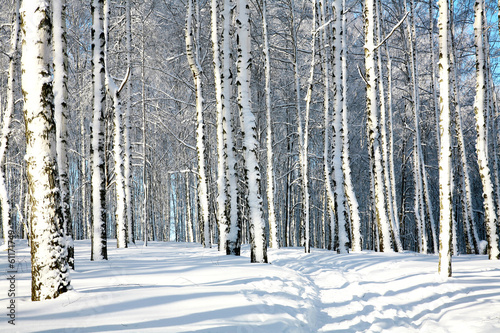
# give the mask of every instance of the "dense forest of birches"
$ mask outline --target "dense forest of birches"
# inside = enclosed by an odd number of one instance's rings
[[[250,108],[255,118],[256,155],[260,174],[258,182],[267,239],[282,246],[303,246],[307,237],[311,247],[339,250],[350,249],[353,241],[353,217],[358,216],[361,249],[383,250],[378,222],[381,206],[390,224],[390,243],[393,249],[437,253],[440,215],[439,186],[439,78],[438,5],[436,1],[402,0],[375,0],[370,20],[374,26],[376,100],[371,102],[379,133],[375,137],[381,149],[381,170],[372,167],[373,120],[367,111],[366,28],[364,1],[298,0],[248,0],[251,44]],[[115,185],[122,183],[130,194],[125,212],[131,223],[126,232],[127,241],[194,241],[217,244],[220,237],[220,207],[225,207],[226,220],[231,213],[227,202],[219,206],[220,137],[218,85],[215,80],[211,0],[161,1],[110,0],[105,44],[107,79],[125,86],[107,88],[104,118],[104,162],[106,238],[117,238],[117,207],[122,196]],[[478,137],[475,117],[477,40],[474,31],[476,1],[451,1],[448,50],[451,58],[450,81],[453,248],[454,254],[479,253],[488,237],[476,143]],[[93,71],[93,22],[91,7],[102,1],[67,1],[65,18],[67,49],[67,158],[69,214],[73,240],[91,239],[93,212],[91,136],[94,110]],[[25,157],[26,145],[21,84],[21,30],[16,54],[12,52],[13,11],[18,0],[7,0],[0,5],[0,106],[4,125],[8,106],[9,60],[14,60],[13,112],[8,133],[7,146],[1,160],[10,211],[10,224],[17,238],[27,238],[30,233],[30,199]],[[245,170],[245,141],[240,110],[238,51],[239,1],[215,1],[218,22],[219,64],[221,69],[228,54],[230,70],[222,75],[229,84],[229,101],[237,191],[237,219],[241,225],[243,244],[251,241],[251,203],[247,202],[250,178]],[[496,216],[500,213],[498,106],[496,94],[499,31],[497,2],[486,0],[482,19],[485,91],[486,143]],[[200,139],[202,143],[206,194],[200,193]],[[276,229],[270,236],[269,198],[273,198]],[[121,122],[116,122],[116,106],[113,94],[120,88]],[[130,178],[116,177],[117,158],[124,171],[129,164]],[[269,165],[273,166],[273,197],[268,193]],[[118,123],[122,144],[116,155],[115,127]],[[227,2],[231,7],[229,20],[224,15]],[[200,109],[204,134],[199,135]],[[339,55],[345,57],[343,77]],[[376,186],[379,170],[384,181]],[[203,205],[209,218],[204,226]],[[126,159],[127,144],[132,158]],[[225,21],[230,29],[225,36]],[[209,199],[204,205],[202,195]],[[342,109],[346,116],[342,123]]]

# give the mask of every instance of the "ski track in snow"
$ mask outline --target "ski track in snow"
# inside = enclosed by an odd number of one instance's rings
[[[90,262],[90,241],[75,241],[76,271],[72,273],[73,290],[54,300],[30,302],[30,276],[29,249],[25,241],[17,241],[16,326],[9,325],[5,314],[0,322],[0,332],[301,332],[500,332],[500,264],[482,256],[461,256],[453,258],[454,277],[442,281],[437,274],[437,256],[412,253],[382,253],[366,252],[341,255],[330,251],[313,249],[312,254],[304,254],[302,248],[269,249],[270,264],[249,264],[249,246],[244,247],[240,257],[222,255],[215,249],[205,249],[195,243],[166,243],[150,242],[147,248],[140,245],[126,249],[116,249],[116,240],[108,243],[109,261]],[[3,275],[0,284],[0,306],[4,308],[10,303],[7,296],[8,282]],[[7,253],[2,251],[0,257],[0,271],[7,275]]]

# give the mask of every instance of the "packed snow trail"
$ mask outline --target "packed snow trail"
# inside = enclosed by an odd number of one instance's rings
[[[29,249],[25,241],[16,241],[16,261],[18,269],[16,276],[16,326],[8,325],[6,316],[0,323],[0,332],[275,332],[500,332],[500,268],[497,262],[487,260],[487,256],[461,256],[453,259],[454,277],[442,283],[437,275],[437,256],[411,253],[394,253],[386,254],[367,252],[340,255],[330,251],[313,249],[311,254],[303,254],[303,248],[286,248],[268,251],[271,264],[249,264],[249,247],[245,245],[241,257],[221,255],[216,249],[205,249],[194,243],[168,243],[150,242],[148,247],[143,247],[141,242],[129,249],[115,249],[116,242],[111,240],[108,248],[110,261],[89,262],[90,241],[75,241],[76,272],[72,272],[73,290],[54,300],[39,302],[30,302],[30,270]],[[7,294],[9,280],[3,277],[0,281],[0,306],[7,306],[10,301]],[[7,272],[7,252],[0,251],[0,271]]]

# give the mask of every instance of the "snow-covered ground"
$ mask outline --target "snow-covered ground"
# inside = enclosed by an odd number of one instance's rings
[[[304,254],[302,249],[296,248],[269,250],[269,258],[272,264],[250,264],[248,246],[240,257],[222,255],[215,249],[204,249],[199,244],[150,242],[148,248],[141,245],[127,249],[115,249],[116,242],[109,241],[109,261],[89,262],[90,242],[76,241],[76,271],[72,273],[73,290],[54,300],[39,302],[30,302],[30,271],[29,249],[25,241],[17,241],[16,326],[8,325],[7,308],[9,304],[7,272],[7,254],[3,251],[0,257],[0,306],[5,314],[0,316],[0,332],[108,332],[117,331],[140,332],[405,332],[500,332],[500,263],[487,260],[486,256],[461,256],[453,258],[454,276],[446,281],[441,281],[437,275],[437,256],[411,253],[385,254],[370,252],[341,255],[323,250],[315,250],[310,254]]]

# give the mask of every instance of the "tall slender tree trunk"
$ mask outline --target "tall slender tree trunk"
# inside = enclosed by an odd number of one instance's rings
[[[132,80],[130,77],[126,83],[126,87],[127,91],[125,111],[123,120],[124,126],[123,132],[124,150],[124,177],[125,199],[126,212],[127,232],[127,243],[135,243],[134,222],[131,187],[132,183],[132,173],[131,140],[130,136],[131,128],[131,124],[130,120],[131,114],[132,84]],[[132,76],[132,31],[131,8],[131,0],[126,0],[125,6],[126,14],[126,59],[128,70]]]
[[[439,163],[440,207],[440,235],[438,272],[441,277],[450,277],[452,273],[451,258],[451,236],[452,214],[451,169],[451,141],[450,118],[449,83],[448,31],[449,20],[448,15],[448,8],[449,4],[448,0],[439,0],[439,19],[438,23],[439,29],[440,58],[439,61],[440,105],[440,125],[441,141]]]
[[[236,20],[237,30],[238,52],[237,69],[238,103],[242,134],[245,168],[245,182],[248,188],[247,201],[249,212],[250,244],[251,248],[251,262],[256,263],[267,263],[267,245],[261,195],[260,194],[260,174],[258,160],[258,148],[259,146],[257,138],[255,117],[251,110],[250,91],[251,44],[250,35],[250,28],[249,5],[247,1],[243,0],[237,0],[237,6],[238,14]]]
[[[60,191],[61,206],[63,222],[63,227],[66,237],[68,256],[68,264],[74,270],[74,254],[73,231],[70,207],[70,197],[68,173],[67,139],[68,135],[67,123],[68,113],[67,102],[68,96],[67,79],[67,71],[68,65],[66,35],[66,0],[53,1],[53,26],[54,78],[53,84],[54,96],[54,112],[56,127],[56,141],[58,172],[58,179]]]
[[[344,173],[342,167],[342,140],[343,130],[342,126],[343,108],[343,92],[344,88],[342,85],[343,80],[342,65],[343,57],[342,36],[344,33],[342,27],[343,5],[342,0],[336,0],[333,4],[333,10],[334,20],[333,24],[334,34],[333,47],[334,53],[333,57],[334,93],[334,101],[333,144],[333,160],[334,184],[335,209],[338,231],[339,253],[347,253],[349,248],[348,223],[347,212],[345,208],[346,201],[344,187],[345,183],[344,178]]]
[[[267,191],[268,211],[269,233],[270,237],[269,242],[271,248],[279,248],[280,242],[277,222],[275,209],[274,186],[275,179],[274,178],[273,155],[273,141],[272,137],[273,133],[272,111],[271,94],[271,79],[269,45],[269,40],[267,20],[267,0],[262,0],[262,19],[264,43],[263,50],[265,61],[265,94],[266,106],[267,136],[266,140],[267,156]]]
[[[91,260],[107,260],[106,218],[106,197],[105,176],[104,131],[105,75],[104,49],[105,45],[103,17],[104,17],[104,9],[103,11],[104,0],[93,0],[91,5],[92,21],[92,71],[93,93],[93,116],[91,140],[92,172],[92,229],[91,236],[92,240],[91,255]]]
[[[386,212],[386,206],[384,192],[383,168],[380,135],[379,112],[377,105],[377,83],[375,57],[375,5],[374,0],[365,0],[364,12],[365,26],[365,42],[364,49],[365,55],[366,87],[366,106],[368,122],[369,150],[371,169],[374,186],[373,195],[375,206],[375,216],[379,232],[380,248],[381,252],[388,252],[392,251],[388,218]]]
[[[6,183],[5,167],[6,155],[9,143],[10,131],[10,125],[14,112],[15,103],[14,98],[14,87],[16,79],[16,73],[15,73],[19,55],[18,52],[18,46],[20,30],[19,0],[13,0],[13,8],[9,60],[7,91],[7,104],[6,109],[3,115],[3,121],[0,142],[0,202],[2,219],[3,235],[4,242],[6,245],[12,233],[11,220],[11,210]]]
[[[188,6],[186,22],[186,51],[189,64],[193,77],[195,85],[196,101],[197,127],[196,132],[198,163],[198,179],[199,220],[203,230],[202,237],[202,242],[204,247],[211,247],[209,218],[208,189],[205,162],[205,128],[203,112],[203,91],[201,74],[202,70],[199,60],[199,46],[195,44],[200,42],[198,37],[199,31],[199,7],[197,0],[188,0]],[[195,25],[192,24],[194,19],[196,19]]]
[[[357,252],[362,251],[361,242],[361,219],[360,219],[358,202],[352,182],[350,162],[348,120],[347,113],[348,109],[347,104],[347,53],[342,58],[342,92],[343,96],[342,125],[342,140],[343,144],[342,155],[342,168],[344,173],[345,189],[346,197],[349,209],[349,213],[351,221],[351,231],[352,235],[351,242],[351,250]],[[346,26],[347,17],[343,11],[342,16],[342,48],[345,53],[347,49],[346,36],[347,33]],[[345,0],[343,0],[343,8],[345,8]]]
[[[222,90],[223,126],[225,137],[227,161],[226,165],[227,191],[227,198],[226,206],[228,210],[226,216],[228,220],[226,253],[229,255],[240,255],[241,237],[241,221],[238,215],[238,189],[236,167],[237,161],[235,156],[233,114],[231,104],[233,82],[233,76],[231,70],[233,59],[231,48],[231,39],[232,35],[231,28],[232,23],[233,3],[231,0],[224,0],[224,6],[222,14],[223,18],[222,47],[221,51],[222,55],[222,73],[221,77],[222,83]]]
[[[57,181],[58,173],[56,155],[56,134],[54,118],[54,101],[52,81],[51,36],[52,32],[51,1],[24,1],[21,10],[21,27],[23,32],[22,53],[22,87],[24,99],[24,116],[26,128],[26,158],[28,183],[30,190],[29,200],[31,212],[30,216],[31,234],[31,273],[32,277],[31,294],[32,301],[37,301],[55,298],[70,289],[70,280],[67,249],[63,227],[63,222],[60,208],[60,193]]]
[[[114,118],[113,149],[116,199],[115,215],[117,246],[119,248],[127,248],[127,236],[126,204],[124,170],[123,147],[122,138],[124,137],[123,132],[123,122],[122,105],[120,93],[123,87],[117,87],[109,72],[107,52],[107,48],[109,37],[109,21],[110,9],[109,4],[110,0],[104,0],[104,34],[106,41],[104,49],[105,77],[105,83],[109,94],[113,99]]]
[[[489,164],[485,115],[486,110],[484,105],[486,89],[485,76],[485,69],[486,63],[484,55],[483,42],[483,20],[484,0],[476,0],[474,7],[475,13],[474,29],[476,53],[476,96],[474,106],[474,110],[476,118],[477,139],[476,144],[476,149],[478,157],[479,170],[483,187],[483,191],[484,217],[488,242],[488,250],[489,258],[496,260],[500,259],[500,254],[498,246],[497,223],[497,219],[494,202],[494,194]]]

